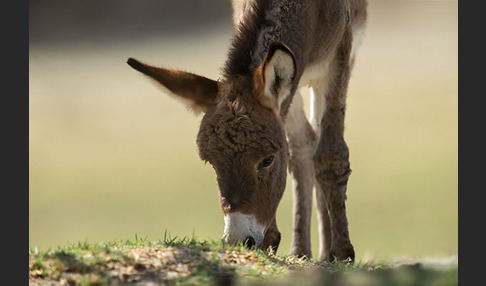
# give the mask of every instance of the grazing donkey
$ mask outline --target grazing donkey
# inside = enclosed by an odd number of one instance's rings
[[[204,112],[197,138],[199,157],[212,165],[216,172],[220,201],[225,223],[223,239],[229,243],[244,241],[250,246],[276,250],[281,238],[276,222],[276,210],[286,185],[287,166],[291,177],[294,197],[294,214],[291,254],[311,257],[310,230],[313,188],[316,194],[320,237],[319,260],[354,260],[355,254],[349,236],[345,205],[347,182],[351,171],[347,146],[343,137],[347,88],[356,48],[365,27],[367,0],[233,0],[233,18],[236,30],[223,71],[223,79],[216,81],[187,72],[147,65],[130,57],[127,64],[161,84],[168,93],[182,99],[195,112]],[[298,86],[310,86],[311,96],[310,122],[306,119]]]

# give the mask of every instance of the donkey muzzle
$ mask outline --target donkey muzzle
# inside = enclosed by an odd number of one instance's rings
[[[263,243],[264,233],[264,226],[258,223],[253,215],[247,215],[239,213],[229,213],[224,216],[225,226],[224,231],[223,238],[226,243],[232,244],[236,244],[240,242],[244,242],[248,248],[254,246],[257,248],[261,248]]]

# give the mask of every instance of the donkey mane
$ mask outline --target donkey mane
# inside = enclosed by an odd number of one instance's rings
[[[240,75],[253,74],[254,70],[250,70],[250,66],[253,61],[253,53],[252,49],[255,47],[259,30],[266,21],[265,16],[265,12],[270,5],[271,0],[263,0],[259,1],[251,2],[251,13],[247,13],[244,19],[237,27],[229,48],[226,64],[223,68],[223,75],[226,79],[233,75]]]
[[[280,42],[290,47],[295,52],[300,50],[299,45],[299,41],[292,41],[291,38],[302,33],[297,27],[292,33],[292,37],[284,34],[282,28],[286,23],[279,23],[278,19],[287,19],[278,14],[284,14],[293,15],[297,14],[299,4],[295,1],[291,0],[276,1],[272,0],[257,0],[249,4],[251,7],[241,22],[237,25],[235,33],[231,42],[226,63],[223,69],[223,76],[227,79],[236,75],[253,75],[257,68],[264,58],[270,46],[275,43]],[[254,50],[260,48],[260,50]]]

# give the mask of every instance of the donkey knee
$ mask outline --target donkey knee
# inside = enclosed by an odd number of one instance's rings
[[[324,162],[324,164],[320,163],[315,166],[316,174],[316,178],[323,180],[326,182],[331,182],[339,186],[347,184],[351,171],[350,167],[349,160],[328,160]]]
[[[328,182],[338,186],[347,184],[347,182],[351,172],[349,158],[349,151],[347,146],[344,141],[331,149],[324,150],[324,152],[316,152],[314,159],[314,164],[316,177],[321,183]]]

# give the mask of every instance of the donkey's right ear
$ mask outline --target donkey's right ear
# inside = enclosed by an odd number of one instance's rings
[[[296,61],[293,53],[284,43],[276,42],[269,47],[267,54],[253,76],[254,94],[261,104],[266,107],[273,110],[275,113],[279,113],[282,103],[287,99],[290,94],[291,89],[294,82],[294,77],[296,73]]]
[[[218,82],[198,75],[182,71],[175,70],[151,66],[140,62],[130,57],[126,63],[136,70],[148,76],[162,85],[168,93],[183,101],[187,105],[189,109],[193,110],[196,114],[200,112],[206,112],[215,101],[218,93]]]

